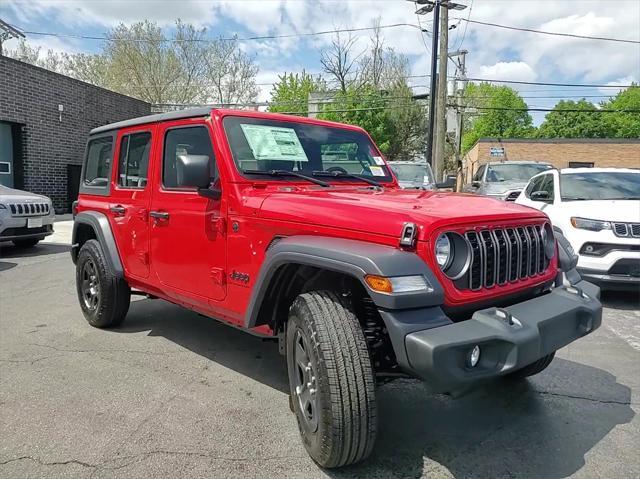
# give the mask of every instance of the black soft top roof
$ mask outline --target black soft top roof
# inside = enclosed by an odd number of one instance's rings
[[[211,108],[207,107],[203,107],[150,115],[113,123],[98,127],[90,131],[90,135],[93,135],[109,131],[137,125],[153,123],[170,120],[189,118],[206,116],[211,113]]]

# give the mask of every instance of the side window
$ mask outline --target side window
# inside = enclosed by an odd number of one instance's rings
[[[203,126],[198,126],[194,127],[177,128],[167,131],[165,136],[163,160],[163,170],[162,183],[165,188],[177,188],[177,158],[181,155],[205,155],[210,158],[211,172],[211,178],[217,178],[217,172],[211,140],[207,129]]]
[[[473,178],[473,181],[481,182],[483,177],[486,166],[487,165],[481,165],[477,172],[476,173]]]
[[[109,186],[112,158],[112,148],[113,138],[110,136],[91,140],[88,145],[86,160],[84,170],[83,185],[90,187],[99,187],[106,188]]]
[[[148,132],[141,132],[128,135],[122,137],[120,145],[119,163],[118,170],[118,184],[123,187],[132,188],[144,188],[147,183],[147,175],[149,158],[151,143],[151,134]]]
[[[540,187],[540,191],[545,191],[548,193],[550,201],[551,200],[553,200],[554,196],[554,178],[553,174],[548,174],[544,175],[544,180],[541,186]]]
[[[541,176],[539,176],[530,181],[530,182],[525,191],[525,195],[528,199],[532,193],[536,191],[540,191],[540,188],[541,184],[545,177],[545,175]]]

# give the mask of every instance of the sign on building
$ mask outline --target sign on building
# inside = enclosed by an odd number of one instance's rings
[[[490,156],[493,157],[504,157],[505,155],[505,148],[503,147],[490,147]]]

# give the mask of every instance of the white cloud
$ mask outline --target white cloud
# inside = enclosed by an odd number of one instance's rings
[[[482,65],[479,70],[479,75],[481,78],[509,80],[512,81],[534,81],[536,78],[536,73],[526,62],[518,61],[511,62],[498,62],[492,65]]]

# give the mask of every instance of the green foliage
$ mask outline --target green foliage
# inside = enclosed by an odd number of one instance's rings
[[[392,127],[389,110],[385,108],[387,101],[384,94],[371,86],[365,85],[358,89],[349,86],[346,92],[338,92],[335,96],[333,102],[325,106],[319,117],[327,120],[350,124],[357,125],[367,130],[383,153],[388,151],[391,143]]]
[[[465,104],[479,109],[478,114],[468,118],[465,124],[462,146],[463,153],[467,151],[482,137],[516,138],[529,137],[533,135],[535,130],[532,125],[532,118],[526,110],[527,104],[514,89],[504,86],[498,86],[486,83],[468,84],[464,92]]]
[[[312,93],[322,92],[326,90],[325,82],[319,76],[315,77],[307,73],[303,70],[300,74],[296,73],[287,73],[280,75],[277,83],[273,86],[269,111],[274,112],[290,112],[298,115],[307,116],[308,112],[309,94]]]
[[[626,110],[635,110],[635,112],[625,112],[621,111],[614,113],[610,113],[602,114],[610,132],[612,137],[619,138],[640,138],[640,108],[640,86],[633,84],[634,85],[618,93],[615,98],[602,104],[603,109]]]
[[[540,125],[536,136],[540,138],[606,138],[612,135],[604,114],[595,112],[599,109],[594,105],[584,99],[578,101],[566,100],[562,100],[556,104],[552,111],[545,116],[544,122]]]

